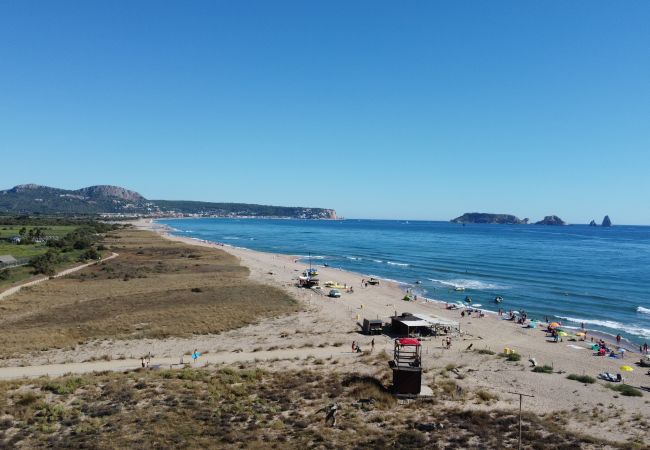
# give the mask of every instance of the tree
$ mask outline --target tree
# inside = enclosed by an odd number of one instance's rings
[[[35,274],[55,275],[56,271],[56,265],[60,264],[63,260],[59,252],[50,248],[46,253],[32,258],[29,263],[34,269]]]

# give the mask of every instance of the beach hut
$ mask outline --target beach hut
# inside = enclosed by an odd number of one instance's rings
[[[375,334],[381,334],[383,330],[383,324],[382,320],[376,319],[368,319],[364,318],[363,323],[362,329],[364,334],[370,335]]]
[[[459,322],[423,314],[402,313],[401,315],[391,317],[391,332],[396,336],[400,336],[407,337],[411,336],[432,335],[455,334],[460,332],[460,326]]]

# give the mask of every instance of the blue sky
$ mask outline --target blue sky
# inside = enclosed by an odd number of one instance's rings
[[[335,1],[47,2],[0,1],[0,119],[1,189],[29,182],[68,188],[97,184],[115,184],[134,189],[151,199],[184,199],[330,207],[347,217],[429,219],[447,220],[467,211],[505,212],[536,219],[552,213],[578,224],[609,214],[615,223],[650,224],[650,2],[571,1],[533,2]]]

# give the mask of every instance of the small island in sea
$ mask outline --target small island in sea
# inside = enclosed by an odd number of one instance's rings
[[[479,224],[527,224],[529,220],[528,218],[522,219],[510,214],[503,214],[483,213],[474,212],[470,213],[466,213],[450,221],[453,223],[457,223],[464,224],[468,223]]]
[[[550,215],[552,216],[545,216],[541,221],[535,222],[535,225],[544,225],[559,226],[568,225],[562,219],[555,215]]]

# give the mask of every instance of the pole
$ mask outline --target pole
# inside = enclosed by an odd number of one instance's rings
[[[519,395],[519,430],[518,445],[518,449],[521,450],[522,442],[522,404],[523,396],[530,397],[535,397],[532,395],[526,394],[518,392],[507,392],[514,395]]]

